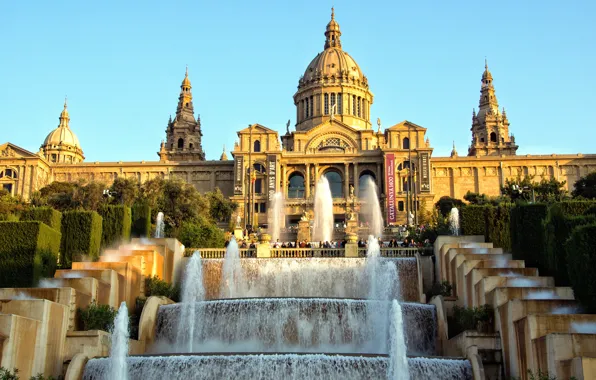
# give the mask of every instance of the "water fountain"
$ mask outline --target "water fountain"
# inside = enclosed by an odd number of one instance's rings
[[[205,292],[203,282],[203,275],[201,255],[199,251],[195,251],[189,261],[187,265],[183,282],[181,302],[182,307],[180,318],[178,318],[176,327],[177,333],[177,341],[180,344],[186,342],[186,352],[193,352],[193,346],[194,340],[187,337],[193,337],[195,333],[195,327],[198,321],[200,328],[202,320],[199,313],[197,317],[196,308],[197,302],[201,301],[205,299]]]
[[[158,212],[156,220],[155,238],[164,238],[165,236],[164,228],[165,228],[164,220],[164,216],[163,212]]]
[[[126,302],[122,302],[120,306],[114,322],[113,330],[111,336],[111,344],[109,360],[109,375],[103,378],[128,380],[128,365],[127,361],[129,334],[129,320]]]
[[[448,218],[449,227],[450,231],[453,236],[458,236],[459,234],[460,229],[459,214],[459,210],[455,207],[453,207],[450,211]]]
[[[467,360],[429,358],[437,354],[437,317],[435,306],[406,302],[397,303],[397,299],[416,300],[418,296],[416,258],[381,258],[377,239],[370,237],[366,258],[326,258],[286,259],[240,258],[236,241],[230,243],[224,259],[201,260],[197,253],[188,261],[184,283],[183,303],[160,306],[157,314],[154,345],[149,349],[147,355],[128,358],[130,379],[154,380],[175,374],[176,378],[208,379],[219,378],[252,379],[286,378],[301,379],[321,378],[330,379],[471,379],[471,366]],[[90,359],[86,366],[84,380],[98,380],[108,366],[108,358]]]
[[[370,234],[376,237],[381,237],[383,230],[384,223],[379,201],[377,187],[372,177],[368,177],[365,182],[363,190],[364,202],[361,207],[361,211],[366,221],[369,222],[370,228]]]
[[[328,180],[325,176],[321,176],[317,182],[315,190],[314,220],[313,231],[313,241],[332,241],[334,220],[333,207],[333,201],[331,191]]]
[[[269,216],[268,224],[270,228],[271,240],[273,242],[277,242],[280,237],[280,232],[282,227],[282,223],[284,218],[283,212],[284,204],[283,194],[280,192],[276,192],[273,197],[272,203],[271,212]]]

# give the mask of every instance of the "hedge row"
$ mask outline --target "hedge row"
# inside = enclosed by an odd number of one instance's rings
[[[594,276],[594,268],[596,268],[596,235],[596,223],[577,227],[573,230],[569,239],[564,246],[567,254],[569,279],[574,291],[574,294],[583,305],[588,313],[592,313],[596,312],[596,276]]]
[[[24,222],[0,222],[0,287],[28,287],[35,286],[40,278],[47,277],[53,277],[56,269],[59,253],[61,233],[38,221],[26,221]]]
[[[539,203],[531,204],[516,205],[511,211],[511,231],[512,251],[513,259],[526,260],[526,267],[537,267],[541,270],[546,268],[543,252],[545,251],[544,246],[544,236],[543,221],[546,217],[548,210],[548,205]]]
[[[61,266],[69,269],[73,260],[80,260],[83,255],[92,260],[96,260],[99,256],[102,234],[102,218],[97,212],[91,211],[68,211],[63,214],[62,223],[62,236],[60,252],[61,252]]]
[[[489,206],[475,205],[469,205],[461,208],[460,217],[460,224],[461,230],[463,235],[486,235],[486,226],[485,215],[486,211]]]
[[[41,207],[37,208],[32,208],[21,212],[20,221],[40,221],[57,231],[61,231],[62,213],[50,207]]]
[[[134,205],[132,208],[132,222],[131,233],[132,237],[149,237],[151,232],[151,207],[144,205]]]
[[[102,237],[101,244],[102,248],[106,248],[115,243],[126,242],[130,241],[131,227],[132,221],[130,208],[125,206],[119,205],[117,206],[109,205],[101,207],[98,211],[99,214],[102,218]]]

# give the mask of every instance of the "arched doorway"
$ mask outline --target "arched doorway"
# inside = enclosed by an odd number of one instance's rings
[[[305,194],[305,183],[304,176],[299,172],[294,172],[289,176],[288,187],[288,198],[304,198]]]
[[[358,183],[358,197],[361,198],[365,198],[366,196],[366,192],[368,191],[369,187],[366,183],[370,180],[374,183],[376,183],[376,177],[374,173],[370,170],[364,170],[360,175]]]

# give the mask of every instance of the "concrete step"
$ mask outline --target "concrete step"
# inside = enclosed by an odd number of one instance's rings
[[[572,288],[568,287],[528,287],[524,288],[504,287],[498,287],[485,294],[485,301],[495,309],[500,306],[513,299],[530,300],[575,300]]]
[[[466,300],[466,305],[481,305],[486,304],[486,293],[497,287],[554,287],[555,283],[553,277],[533,276],[525,276],[517,277],[493,275],[484,277],[474,285],[475,298],[472,298],[469,294]]]

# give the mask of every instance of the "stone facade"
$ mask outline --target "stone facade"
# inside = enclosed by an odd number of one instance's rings
[[[509,129],[509,121],[504,109],[499,110],[492,75],[486,65],[482,76],[478,111],[473,110],[472,127],[472,141],[467,156],[460,157],[454,147],[451,157],[432,157],[433,149],[426,135],[427,129],[408,120],[383,129],[378,118],[376,132],[370,117],[370,109],[373,99],[366,76],[351,56],[342,49],[339,25],[333,15],[326,28],[324,50],[314,58],[299,81],[298,89],[293,98],[297,113],[295,128],[290,132],[290,120],[284,135],[256,123],[238,132],[238,139],[232,151],[233,160],[228,160],[225,148],[220,160],[206,161],[203,149],[200,117],[195,117],[188,69],[182,83],[175,117],[167,122],[166,140],[161,143],[158,161],[123,162],[85,162],[78,140],[68,125],[70,118],[65,106],[60,117],[60,126],[48,135],[39,153],[35,154],[9,143],[0,146],[0,185],[14,194],[29,198],[33,192],[53,181],[95,180],[109,184],[119,177],[135,178],[142,182],[157,177],[167,178],[180,177],[203,192],[217,188],[240,205],[238,213],[243,225],[266,225],[272,197],[277,192],[282,192],[286,200],[287,223],[294,225],[304,216],[312,215],[315,183],[324,175],[331,184],[334,201],[334,213],[337,224],[358,217],[362,186],[369,177],[377,184],[380,203],[388,223],[403,223],[414,204],[433,203],[445,195],[461,198],[469,191],[498,196],[506,180],[529,174],[537,179],[552,178],[566,181],[568,189],[577,179],[596,169],[596,155],[515,155],[518,147]]]

